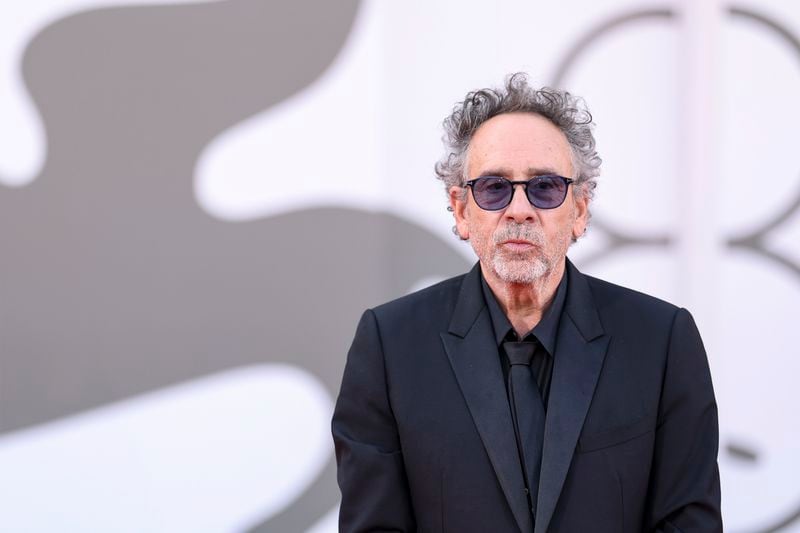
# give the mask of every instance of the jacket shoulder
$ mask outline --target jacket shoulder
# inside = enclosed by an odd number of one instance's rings
[[[588,275],[584,275],[587,281],[599,312],[601,316],[618,315],[630,317],[636,315],[639,319],[671,322],[680,308],[673,304],[662,299]]]
[[[377,306],[372,309],[379,322],[400,320],[417,319],[427,316],[449,316],[454,308],[466,273],[445,280]]]

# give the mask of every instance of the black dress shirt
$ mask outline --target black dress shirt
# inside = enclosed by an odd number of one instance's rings
[[[544,349],[547,356],[540,358],[541,363],[538,368],[533,369],[536,375],[545,410],[548,402],[558,328],[566,297],[567,289],[567,274],[565,270],[551,304],[545,311],[542,318],[536,326],[524,336],[520,338],[501,308],[485,279],[481,276],[483,295],[489,310],[504,374],[507,383],[510,364],[502,344],[506,341],[530,341],[532,336],[540,342],[539,350]]]

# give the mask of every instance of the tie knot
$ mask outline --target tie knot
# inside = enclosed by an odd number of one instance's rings
[[[532,342],[514,342],[511,341],[503,343],[503,346],[509,359],[510,365],[530,365],[534,354],[539,342],[534,341]]]

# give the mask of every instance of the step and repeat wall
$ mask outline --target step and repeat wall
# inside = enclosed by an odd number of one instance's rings
[[[583,271],[683,305],[694,313],[708,349],[720,411],[720,462],[726,530],[744,533],[800,530],[800,351],[796,337],[800,304],[800,136],[800,4],[786,0],[727,2],[616,0],[515,1],[247,0],[205,1],[38,0],[0,4],[0,502],[0,531],[334,532],[338,501],[329,424],[347,349],[362,310],[466,270],[475,260],[470,248],[453,237],[443,189],[432,168],[441,153],[441,121],[468,90],[501,84],[508,72],[525,71],[535,84],[562,87],[584,97],[592,109],[603,167],[588,235],[571,248],[570,256]]]

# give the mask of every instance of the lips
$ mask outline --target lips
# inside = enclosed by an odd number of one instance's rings
[[[509,251],[528,251],[534,248],[541,248],[544,240],[538,229],[528,224],[511,224],[500,228],[494,233],[493,238],[495,245],[501,249]]]
[[[520,240],[514,239],[512,240],[506,240],[501,242],[500,245],[503,248],[507,250],[521,252],[530,250],[534,248],[535,244],[531,242],[524,240]]]

